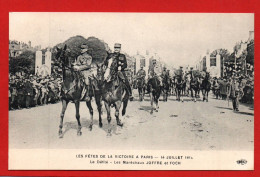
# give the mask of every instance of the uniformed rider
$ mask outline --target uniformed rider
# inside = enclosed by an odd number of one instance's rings
[[[149,71],[149,78],[156,77],[157,77],[160,83],[160,86],[162,86],[162,78],[160,77],[161,73],[161,68],[157,63],[155,59],[152,64],[152,66]]]
[[[87,92],[85,99],[87,101],[91,100],[90,99],[90,97],[88,95],[89,87],[88,89],[90,82],[89,77],[90,77],[92,73],[91,71],[92,57],[87,53],[88,49],[88,46],[86,44],[82,44],[81,47],[81,55],[78,56],[76,62],[72,65],[74,65],[73,68],[75,71],[80,71],[84,79],[84,83],[86,84]]]
[[[145,80],[146,74],[145,69],[144,71],[143,66],[141,66],[141,67],[137,73],[137,77],[142,79]]]
[[[127,62],[126,58],[124,54],[120,53],[121,49],[121,44],[117,43],[115,43],[114,48],[114,53],[108,53],[108,55],[106,61],[105,60],[105,65],[107,65],[109,59],[113,57],[114,58],[118,61],[117,62],[118,67],[116,71],[117,73],[119,70],[122,74],[123,78],[121,78],[124,83],[129,94],[129,98],[131,102],[133,99],[131,87],[127,76],[126,73],[127,66]]]

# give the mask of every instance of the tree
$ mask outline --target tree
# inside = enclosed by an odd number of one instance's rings
[[[92,57],[93,64],[94,63],[98,63],[103,62],[107,55],[106,49],[107,45],[106,43],[95,37],[90,37],[87,39],[86,39],[83,37],[78,35],[73,37],[72,37],[67,40],[66,41],[55,46],[54,48],[57,47],[64,47],[65,43],[70,51],[72,59],[76,59],[80,54],[81,50],[81,45],[83,44],[87,44],[89,49],[89,53]]]
[[[35,52],[27,50],[28,51],[25,51],[18,56],[16,57],[9,58],[9,72],[14,74],[14,73],[23,71],[24,72],[28,74],[33,74],[35,69]]]

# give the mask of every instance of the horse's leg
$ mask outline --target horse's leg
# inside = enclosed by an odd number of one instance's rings
[[[95,98],[97,107],[99,114],[99,127],[101,128],[103,126],[102,121],[102,107],[101,100],[101,96],[98,95],[97,97],[97,93]]]
[[[123,122],[122,124],[121,121],[119,118],[119,112],[121,105],[122,102],[121,101],[117,101],[116,103],[115,101],[115,110],[116,108],[115,115],[117,123],[118,126],[122,127],[123,126]]]
[[[62,102],[62,110],[60,115],[60,119],[59,132],[59,137],[62,138],[62,132],[63,134],[62,130],[63,126],[63,121],[65,113],[68,103],[69,102],[63,99]]]
[[[107,136],[111,136],[111,123],[110,125],[111,121],[110,108],[109,104],[106,102],[105,101],[105,106],[107,113],[108,127],[108,132]]]
[[[154,102],[155,100],[156,107],[155,111],[158,112],[159,108],[158,101],[159,103],[159,95],[158,98],[155,94]]]
[[[90,116],[90,122],[91,120],[89,127],[90,132],[92,130],[93,122],[93,109],[91,103],[91,101],[87,101],[86,104],[89,110]]]
[[[124,95],[126,96],[123,98],[123,103],[122,116],[124,116],[126,112],[126,108],[128,104],[128,95]]]
[[[82,135],[81,128],[80,118],[79,109],[80,105],[80,101],[76,100],[78,101],[75,101],[76,114],[76,118],[78,123],[77,135],[80,136]]]
[[[153,100],[154,102],[152,92],[150,92],[150,97],[151,105],[151,109],[150,114],[153,114],[153,108],[154,110],[153,105]]]
[[[206,100],[208,103],[208,95],[209,91],[206,91]]]

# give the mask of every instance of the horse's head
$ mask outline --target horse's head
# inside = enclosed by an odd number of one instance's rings
[[[104,79],[107,81],[109,81],[114,74],[116,73],[117,69],[118,66],[117,61],[114,57],[111,57],[108,61],[108,63],[105,70]]]
[[[67,50],[67,45],[65,44],[64,48],[61,48],[57,47],[56,49],[56,53],[55,57],[59,62],[60,60],[63,66],[71,67],[71,63],[69,59],[69,56],[70,52],[68,48]]]

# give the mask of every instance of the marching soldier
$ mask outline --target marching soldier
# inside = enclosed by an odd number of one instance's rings
[[[126,74],[127,62],[125,55],[120,53],[121,49],[121,44],[117,43],[115,43],[114,48],[114,53],[109,53],[107,58],[105,62],[105,65],[107,65],[108,60],[113,57],[117,60],[117,63],[118,67],[116,72],[120,71],[122,73],[123,77],[122,79],[126,87],[126,91],[127,90],[129,94],[129,98],[131,102],[133,100],[132,91],[129,81]]]
[[[90,85],[89,77],[90,77],[92,73],[91,71],[92,57],[87,53],[88,49],[88,46],[86,44],[82,44],[81,47],[81,55],[78,56],[76,62],[74,64],[73,69],[76,71],[80,71],[80,72],[83,76],[84,77],[84,81],[87,87],[86,86],[87,90],[85,100],[88,101],[90,100],[89,93],[89,83]]]

